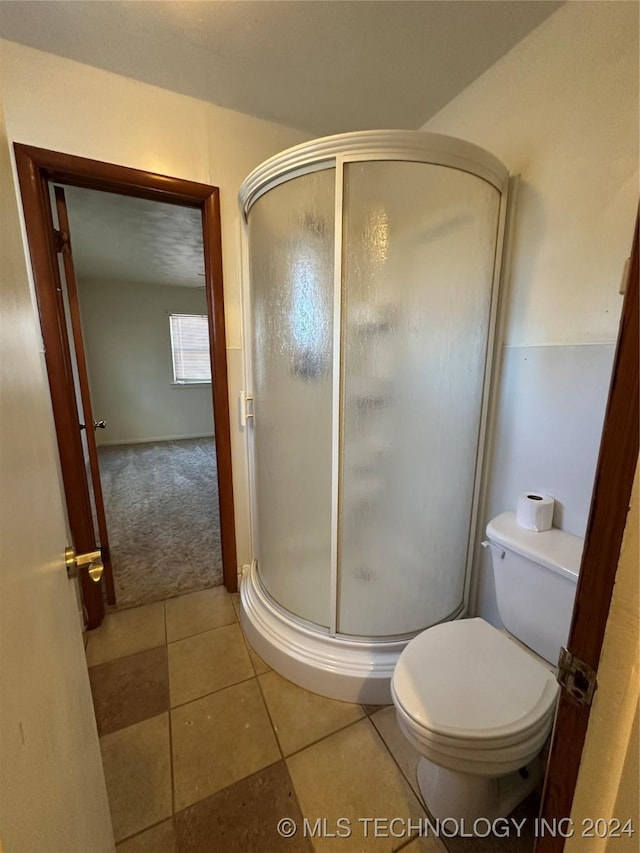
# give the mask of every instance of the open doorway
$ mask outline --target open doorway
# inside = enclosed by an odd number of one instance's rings
[[[24,205],[66,501],[87,626],[98,627],[104,615],[105,600],[128,607],[224,582],[228,591],[236,591],[237,581],[222,277],[218,188],[16,144],[16,160]],[[103,580],[83,568],[100,545],[105,569]],[[103,491],[108,512],[103,512]]]
[[[201,214],[197,209],[84,188],[58,186],[64,192],[95,433],[116,605],[130,607],[203,589],[223,583],[207,308]]]

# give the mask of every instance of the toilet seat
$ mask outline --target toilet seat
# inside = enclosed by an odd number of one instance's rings
[[[514,745],[492,749],[473,748],[469,749],[464,744],[458,748],[444,747],[429,740],[425,735],[426,730],[422,729],[406,716],[400,707],[396,704],[396,714],[400,729],[421,755],[427,757],[435,764],[448,769],[471,775],[490,776],[501,776],[525,766],[537,756],[545,742],[551,729],[553,719],[552,715],[544,721],[539,731],[534,735]]]
[[[548,714],[544,716],[532,727],[520,733],[512,735],[508,738],[494,739],[485,738],[469,739],[458,739],[447,736],[442,736],[429,730],[407,714],[397,696],[393,693],[393,697],[396,702],[396,708],[400,710],[407,719],[405,724],[414,726],[419,733],[419,738],[436,749],[443,751],[457,751],[466,753],[473,752],[481,752],[498,749],[507,750],[511,747],[522,744],[526,741],[538,739],[542,734],[548,732],[549,726],[553,721],[554,709]]]
[[[505,773],[524,765],[534,757],[541,748],[552,726],[558,689],[554,674],[483,619],[475,618],[444,623],[430,628],[412,640],[401,655],[395,670],[391,687],[400,725],[417,748],[442,766],[471,773]]]

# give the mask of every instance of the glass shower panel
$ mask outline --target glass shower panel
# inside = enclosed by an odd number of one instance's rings
[[[281,605],[303,619],[329,626],[330,582],[331,506],[332,335],[334,268],[335,168],[303,175],[274,188],[256,202],[249,215],[250,272],[253,343],[254,448],[258,538],[256,550],[261,578],[268,592]]]
[[[419,163],[380,161],[348,164],[345,169],[343,289],[343,427],[338,632],[372,637],[418,631],[448,617],[462,604],[480,417],[500,195],[491,185],[473,175],[446,167]]]

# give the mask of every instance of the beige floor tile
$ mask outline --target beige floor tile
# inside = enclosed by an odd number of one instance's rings
[[[394,707],[390,704],[378,704],[374,705],[372,704],[363,704],[362,706],[368,716],[370,716],[379,711],[385,708],[390,707]]]
[[[415,839],[407,846],[401,848],[402,853],[447,853],[447,849],[442,841],[436,836],[429,834],[425,830],[424,835]]]
[[[92,667],[88,671],[98,732],[101,736],[163,713],[169,710],[169,688],[167,650],[166,645],[152,649]]]
[[[172,730],[175,807],[177,811],[205,798],[278,760],[280,752],[255,678],[175,709],[171,712]]]
[[[178,850],[182,853],[274,853],[312,853],[311,841],[300,831],[289,837],[282,837],[278,832],[278,824],[284,817],[294,821],[298,827],[303,827],[302,817],[292,783],[284,761],[280,760],[176,814],[176,834]]]
[[[399,818],[416,820],[425,816],[424,811],[368,719],[363,719],[288,758],[287,762],[303,815],[311,821],[326,817],[330,826],[335,826],[338,818],[349,818],[352,831],[350,839],[314,837],[314,851],[340,849],[349,852],[364,849],[369,853],[392,851],[401,847],[406,838],[392,837],[390,833],[374,835],[373,825],[360,822],[366,818]]]
[[[175,707],[220,689],[253,677],[254,671],[238,623],[210,631],[173,643],[169,645],[169,675],[171,706]]]
[[[168,714],[165,713],[104,736],[100,742],[115,839],[119,841],[172,816],[169,723]]]
[[[333,700],[310,692],[290,682],[275,672],[271,671],[260,676],[259,680],[263,693],[283,754],[287,756],[363,717],[364,711],[360,705]]]
[[[165,641],[165,628],[164,601],[126,610],[108,613],[100,627],[88,633],[86,652],[88,665],[92,666],[163,645]]]
[[[237,620],[240,621],[241,602],[240,593],[236,592],[237,593],[231,593],[229,596],[231,600]]]
[[[166,611],[167,639],[169,643],[206,631],[237,622],[231,598],[224,588],[220,586],[171,599],[165,602]]]
[[[256,675],[260,675],[271,671],[271,669],[267,663],[257,654],[245,637],[246,644],[251,661],[255,670]]]
[[[390,706],[371,715],[370,719],[383,739],[387,747],[395,759],[412,788],[419,798],[422,799],[417,780],[417,768],[420,756],[416,749],[411,745],[400,729],[398,724],[394,706]]]
[[[510,831],[503,836],[502,832],[470,837],[461,833],[453,835],[449,834],[446,838],[446,846],[449,853],[532,853],[535,843],[534,831],[535,821],[540,811],[540,794],[536,791],[531,794],[511,812],[510,816],[520,827],[520,831],[516,831],[514,825],[510,823]],[[589,850],[590,846],[584,846],[585,850]],[[469,833],[468,823],[465,831]],[[618,848],[614,846],[610,849],[617,850]],[[584,847],[580,846],[581,852]]]
[[[173,820],[170,819],[139,834],[121,843],[116,846],[116,853],[176,853],[176,840]]]

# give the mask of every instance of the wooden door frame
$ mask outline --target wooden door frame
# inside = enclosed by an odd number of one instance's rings
[[[638,224],[636,219],[628,282],[623,307],[584,547],[567,649],[596,672],[599,663],[629,507],[639,448],[639,330],[638,291],[639,287]],[[550,823],[570,816],[591,708],[578,703],[566,690],[562,690],[557,712],[540,814]],[[565,837],[546,834],[536,840],[535,853],[559,853],[564,849]]]
[[[86,478],[71,369],[71,359],[66,331],[58,321],[57,303],[60,284],[55,242],[50,226],[51,212],[48,184],[52,182],[200,209],[202,217],[206,300],[208,310],[214,420],[224,586],[230,592],[237,592],[237,570],[224,309],[219,188],[212,186],[22,144],[14,143],[15,154],[44,346],[66,501],[70,517],[74,513],[85,521],[91,512],[89,494],[77,494],[78,477]],[[83,593],[92,603],[96,612],[104,611],[101,584],[94,584],[83,572],[81,579]],[[90,549],[91,543],[73,542],[77,550]],[[88,627],[97,627],[98,622],[94,619]]]
[[[57,251],[61,258],[67,297],[68,319],[71,328],[67,330],[75,356],[80,404],[78,408],[84,422],[86,443],[86,450],[88,454],[90,475],[87,479],[90,483],[93,496],[92,507],[95,512],[95,518],[102,556],[107,601],[110,605],[116,602],[115,587],[108,540],[108,536],[99,466],[98,450],[95,431],[92,427],[94,420],[90,392],[90,386],[83,338],[82,323],[71,243],[71,232],[64,188],[57,184],[54,188],[55,204],[59,232],[67,238],[57,239]],[[64,312],[64,298],[61,291],[58,303],[58,311]]]

